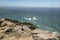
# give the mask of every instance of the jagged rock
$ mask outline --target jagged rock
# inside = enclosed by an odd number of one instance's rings
[[[0,20],[0,40],[60,40],[60,33],[56,32],[51,32],[43,30],[36,28],[38,27],[30,23],[25,22],[21,22],[14,20],[2,18]]]

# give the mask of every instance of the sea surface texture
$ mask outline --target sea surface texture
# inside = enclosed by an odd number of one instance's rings
[[[9,7],[5,8],[0,8],[0,18],[7,18],[16,20],[24,22],[30,22],[38,26],[38,28],[45,30],[54,31],[60,32],[60,8],[16,8],[12,7],[8,8]]]

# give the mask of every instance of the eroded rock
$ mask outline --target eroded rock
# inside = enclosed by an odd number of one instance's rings
[[[60,40],[60,33],[56,32],[51,32],[43,30],[37,28],[37,26],[33,25],[34,24],[23,22],[25,23],[14,20],[2,18],[0,20],[0,40]]]

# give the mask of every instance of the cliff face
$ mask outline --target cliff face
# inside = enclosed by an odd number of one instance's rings
[[[36,26],[30,23],[25,23],[27,22],[21,23],[23,22],[17,22],[19,21],[9,19],[1,18],[0,21],[0,40],[60,40],[60,33],[56,32],[51,32],[38,29]]]

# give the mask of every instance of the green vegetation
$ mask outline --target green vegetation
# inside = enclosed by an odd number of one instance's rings
[[[1,27],[1,23],[4,21],[0,21],[0,25]]]

